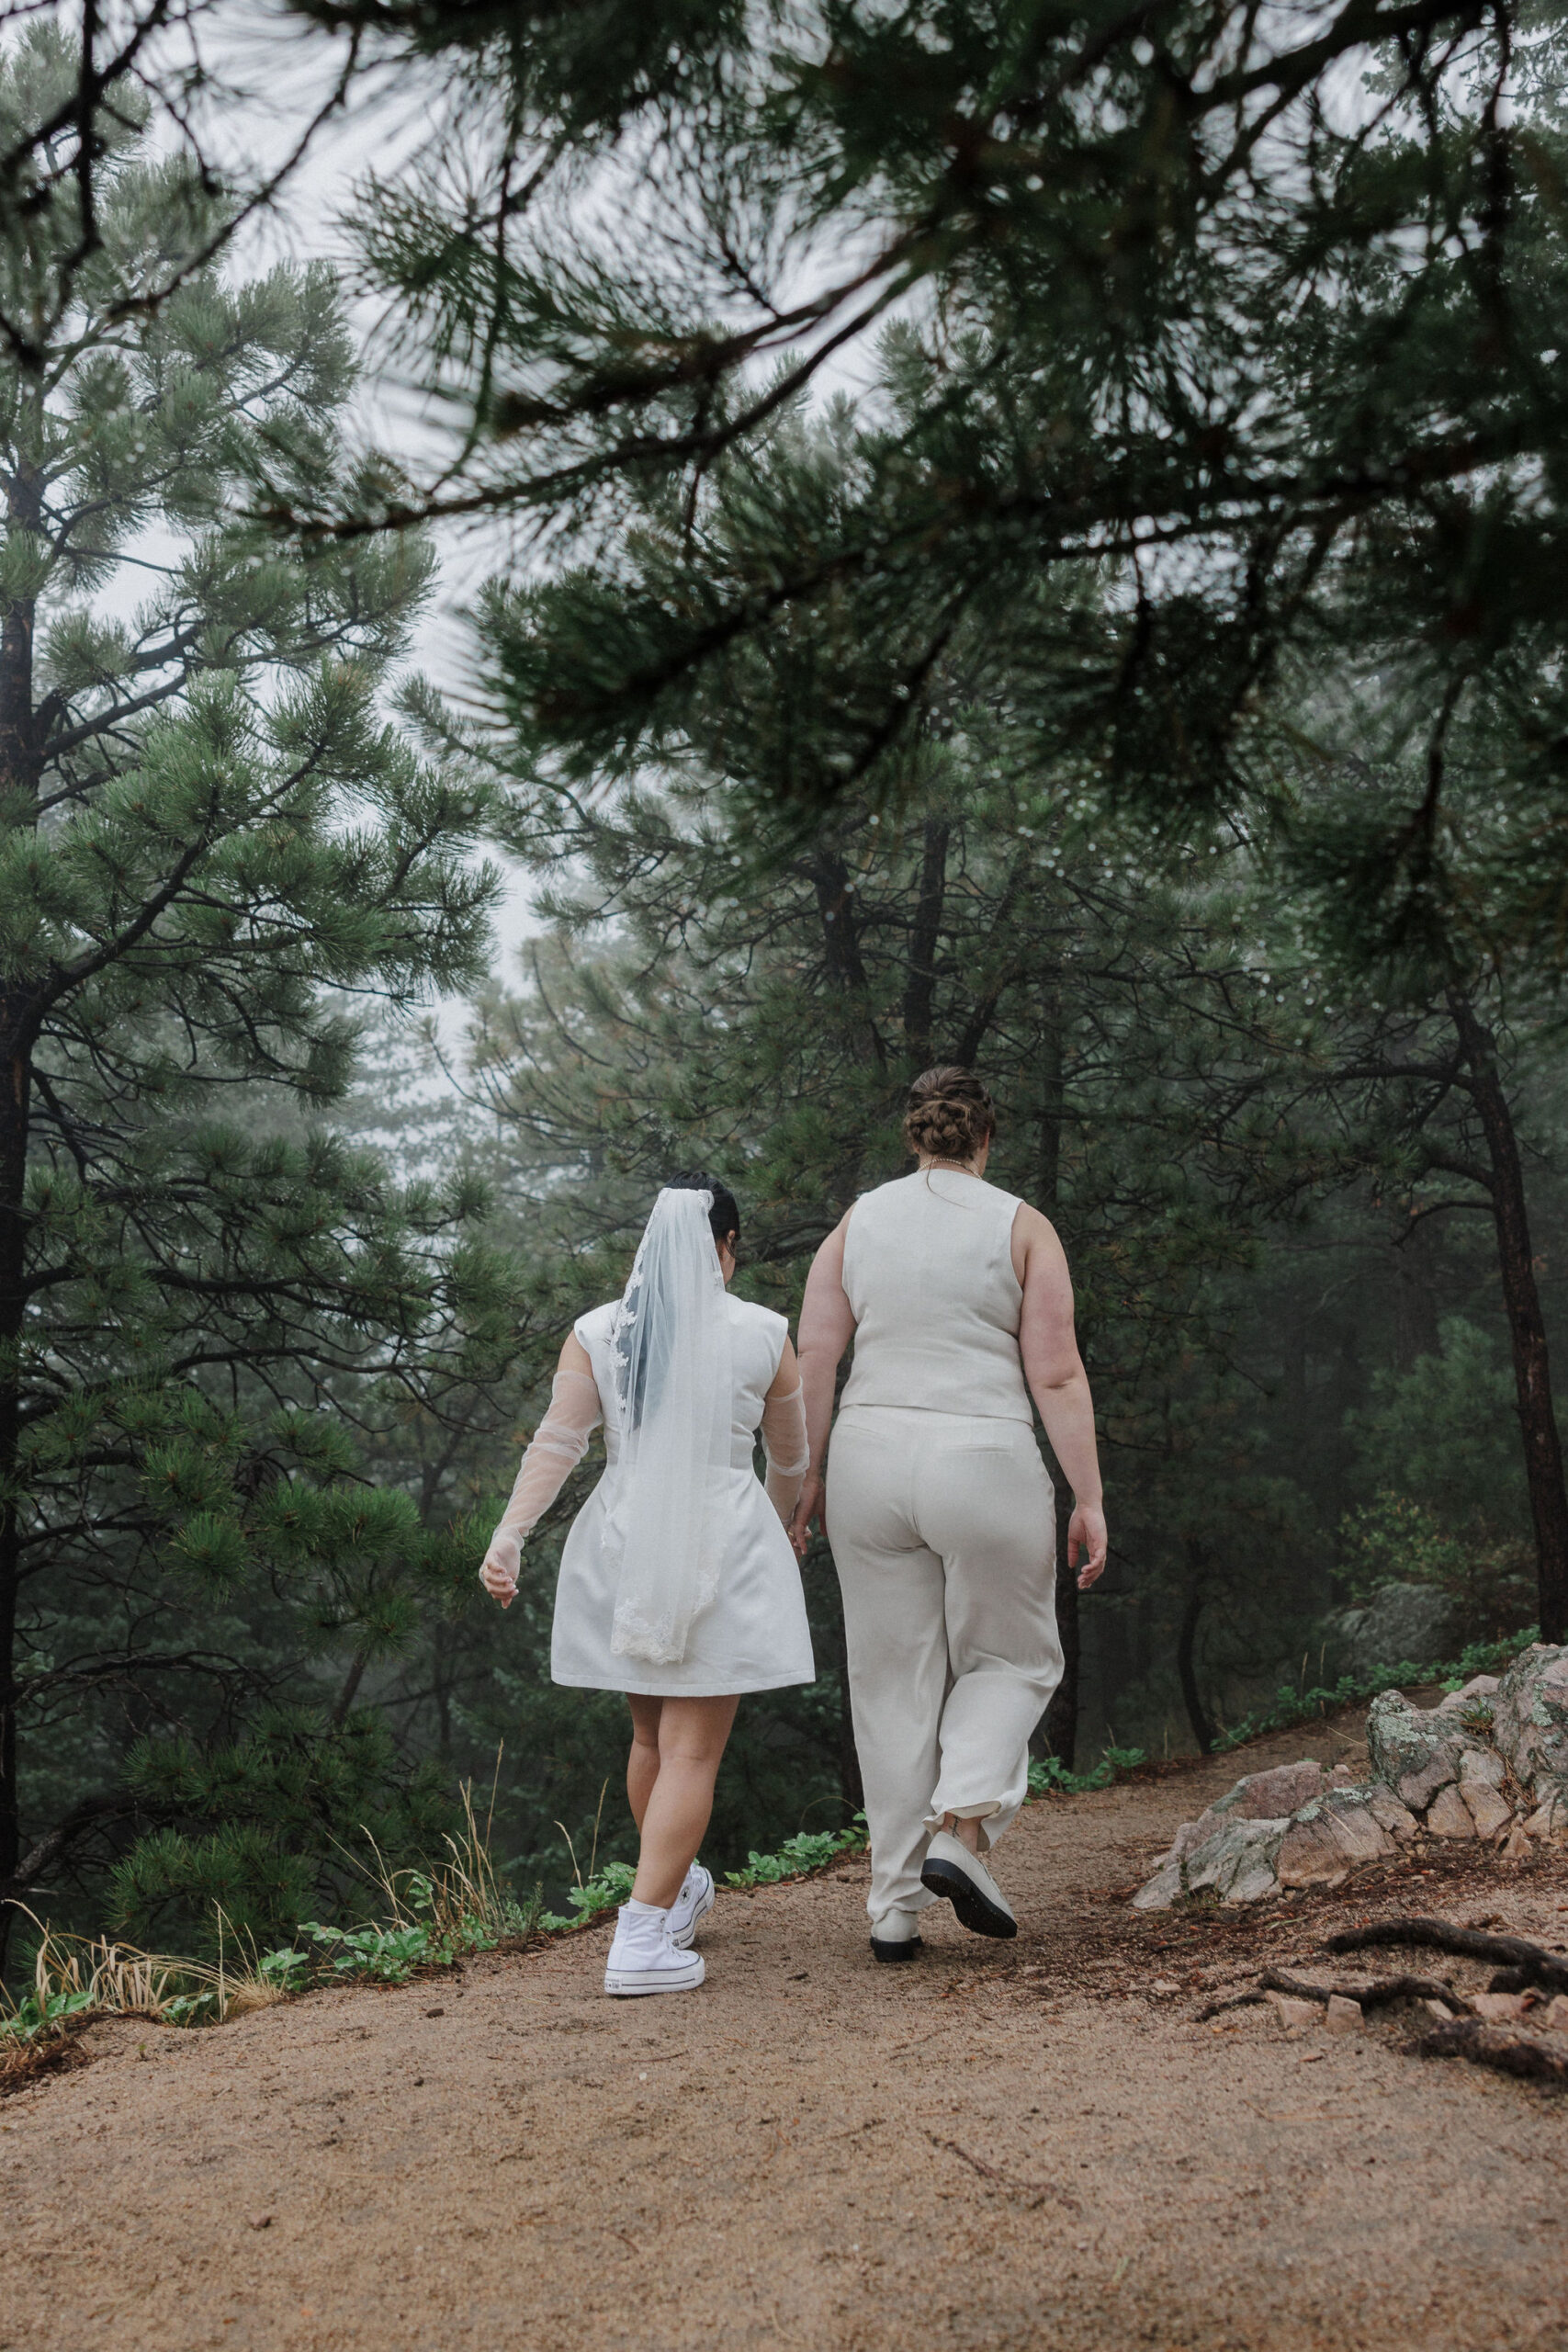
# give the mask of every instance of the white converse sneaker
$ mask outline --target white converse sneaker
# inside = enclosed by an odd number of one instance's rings
[[[921,1873],[922,1883],[934,1894],[951,1901],[961,1923],[973,1933],[998,1939],[1011,1939],[1018,1933],[1016,1917],[984,1864],[954,1835],[940,1830],[931,1837]]]
[[[917,1927],[918,1913],[909,1909],[894,1908],[873,1922],[870,1942],[874,1958],[882,1964],[910,1962],[923,1942]]]
[[[633,1900],[619,1909],[616,1931],[606,1963],[604,1984],[606,1995],[642,1996],[696,1989],[705,1980],[705,1969],[701,1954],[678,1949],[670,1939],[670,1911]]]
[[[715,1905],[715,1885],[711,1874],[701,1863],[694,1862],[669,1914],[669,1930],[671,1942],[679,1949],[689,1949],[700,1922]]]

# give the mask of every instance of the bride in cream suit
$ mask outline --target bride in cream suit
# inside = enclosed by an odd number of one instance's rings
[[[1107,1544],[1090,1392],[1075,1339],[1071,1284],[1059,1238],[1041,1213],[984,1181],[997,1113],[973,1072],[946,1067],[927,1072],[911,1088],[904,1131],[917,1170],[860,1197],[817,1254],[806,1292],[798,1335],[811,1462],[791,1528],[799,1551],[825,1494],[826,1525],[842,1591],[852,1715],[871,1835],[872,1950],[879,1961],[908,1961],[919,1946],[918,1914],[935,1899],[949,1899],[964,1927],[985,1936],[1012,1937],[1017,1919],[985,1860],[1027,1795],[1028,1743],[1063,1672],[1055,1620],[1054,1494],[1034,1434],[1031,1396],[1075,1498],[1067,1556],[1086,1589],[1103,1570]],[[837,1366],[852,1340],[854,1360],[828,1451]]]

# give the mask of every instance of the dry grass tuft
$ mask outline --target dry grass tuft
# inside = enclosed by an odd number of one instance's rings
[[[383,1894],[394,1924],[400,1927],[421,1926],[428,1930],[432,1947],[452,1953],[491,1946],[494,1941],[525,1938],[535,1932],[542,1908],[537,1897],[523,1904],[498,1881],[491,1851],[494,1803],[504,1745],[499,1747],[485,1824],[478,1823],[471,1781],[461,1783],[465,1826],[459,1837],[445,1837],[449,1860],[426,1871],[388,1869],[378,1850],[374,1882]]]
[[[89,2063],[89,2053],[82,2047],[77,2030],[67,2030],[43,2041],[24,2041],[9,2037],[0,2038],[0,2100],[16,2094],[47,2075],[67,2071]]]
[[[104,2016],[132,2016],[177,2026],[216,2023],[288,1997],[283,1989],[261,1973],[254,1953],[231,1962],[225,1951],[220,1914],[220,1960],[214,1964],[157,1954],[108,1939],[65,1935],[39,1922],[31,1986],[18,1997],[0,1996],[0,2080],[8,2086],[68,2061],[59,2055],[85,2024]]]

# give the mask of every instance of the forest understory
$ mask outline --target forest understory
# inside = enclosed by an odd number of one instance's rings
[[[76,2068],[38,2081],[0,2109],[0,2188],[13,2224],[2,2352],[79,2352],[85,2346],[456,2348],[523,2341],[546,2352],[604,2346],[655,2352],[701,2340],[864,2352],[920,2341],[976,2347],[1433,2347],[1568,2346],[1561,2276],[1568,2109],[1552,2088],[1418,2055],[1410,2009],[1375,2012],[1353,2033],[1285,2028],[1272,2006],[1200,2013],[1270,1966],[1323,1974],[1325,1939],[1348,1926],[1415,1912],[1562,1945],[1568,1927],[1568,1852],[1549,1845],[1515,1865],[1476,1847],[1430,1847],[1337,1889],[1238,1909],[1138,1916],[1126,1897],[1178,1826],[1236,1776],[1304,1755],[1356,1761],[1360,1714],[1259,1738],[1238,1758],[1183,1762],[1099,1792],[1030,1804],[998,1864],[1022,1922],[1016,1944],[971,1939],[936,1905],[916,1965],[879,1970],[867,1951],[863,1858],[792,1884],[722,1894],[703,1938],[709,1980],[695,1996],[613,2004],[599,1990],[609,1926],[395,1989],[328,1990],[204,2032],[117,2020],[89,2030]],[[1440,1962],[1461,1991],[1487,1982],[1484,1966]]]

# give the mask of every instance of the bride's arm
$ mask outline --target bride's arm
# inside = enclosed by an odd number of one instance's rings
[[[765,1396],[760,1431],[767,1462],[766,1491],[782,1522],[788,1528],[801,1491],[809,1459],[801,1377],[795,1351],[786,1335],[775,1376]]]
[[[602,1416],[598,1391],[588,1353],[572,1332],[563,1344],[553,1383],[550,1405],[525,1453],[507,1508],[491,1538],[479,1575],[486,1589],[506,1608],[515,1596],[524,1542],[584,1453]]]
[[[797,1552],[804,1553],[810,1522],[820,1508],[825,1464],[839,1363],[854,1334],[855,1320],[842,1283],[845,1236],[849,1220],[848,1213],[818,1250],[807,1283],[798,1327],[797,1352],[803,1388],[810,1464],[789,1529]]]
[[[1039,1212],[1021,1204],[1014,1222],[1013,1260],[1023,1291],[1019,1340],[1024,1372],[1058,1464],[1072,1487],[1076,1502],[1068,1530],[1068,1567],[1077,1567],[1080,1550],[1087,1555],[1077,1581],[1085,1589],[1098,1578],[1105,1565],[1108,1540],[1098,1457],[1092,1397],[1076,1339],[1072,1286],[1065,1253],[1054,1228]]]

